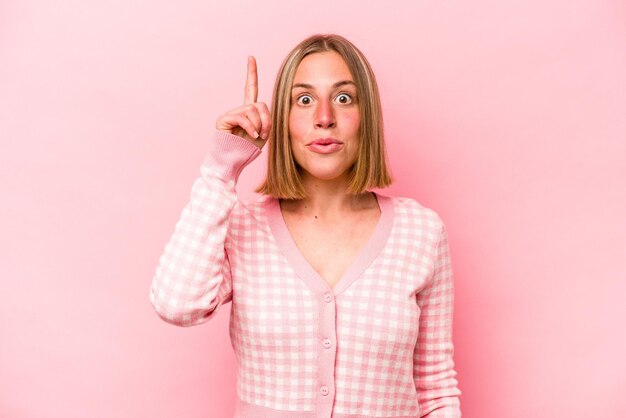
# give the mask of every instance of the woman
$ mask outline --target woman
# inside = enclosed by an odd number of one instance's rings
[[[459,392],[454,368],[452,335],[453,281],[446,229],[438,214],[409,198],[388,196],[366,190],[385,187],[392,183],[386,167],[380,102],[374,74],[362,53],[346,39],[336,35],[316,35],[306,39],[289,53],[277,75],[271,114],[266,104],[257,102],[257,75],[255,59],[249,57],[244,105],[222,115],[188,202],[159,262],[149,297],[157,313],[166,321],[181,326],[198,325],[214,317],[222,304],[231,302],[230,337],[238,361],[236,417],[430,417],[460,417]],[[235,186],[241,170],[259,155],[267,140],[269,151],[267,178],[257,190],[263,196],[247,203],[237,200]]]

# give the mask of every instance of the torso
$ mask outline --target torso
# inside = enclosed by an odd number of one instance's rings
[[[381,213],[375,197],[373,195],[365,207],[349,215],[343,216],[339,219],[322,220],[313,218],[309,219],[293,211],[286,209],[287,205],[283,204],[282,215],[293,240],[304,257],[326,282],[331,289],[336,285],[362,249],[369,240],[377,226]]]

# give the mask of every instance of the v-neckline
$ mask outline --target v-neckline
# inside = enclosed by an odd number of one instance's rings
[[[373,192],[377,200],[381,212],[376,226],[372,234],[345,271],[337,283],[331,288],[327,281],[319,274],[305,258],[292,237],[285,221],[277,198],[268,197],[265,204],[266,214],[271,231],[279,248],[283,253],[290,265],[295,271],[315,293],[332,293],[336,296],[349,287],[367,268],[375,259],[386,244],[392,229],[394,218],[394,210],[393,203],[390,197]]]

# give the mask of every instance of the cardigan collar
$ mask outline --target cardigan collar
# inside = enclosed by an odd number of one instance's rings
[[[394,205],[391,197],[374,192],[381,212],[378,222],[371,236],[364,246],[358,253],[335,286],[331,288],[323,277],[313,268],[300,251],[292,237],[284,220],[278,198],[268,197],[265,203],[265,210],[270,229],[277,245],[285,257],[288,263],[315,294],[332,293],[336,296],[340,294],[359,278],[362,274],[375,259],[387,243],[394,223]]]

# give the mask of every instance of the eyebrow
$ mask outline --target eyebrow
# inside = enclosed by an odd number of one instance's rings
[[[332,87],[335,88],[340,87],[346,85],[351,85],[349,84],[356,86],[356,85],[353,81],[349,80],[344,80],[334,83]],[[297,83],[292,86],[292,89],[297,88],[314,89],[314,86],[310,84],[304,83]]]

